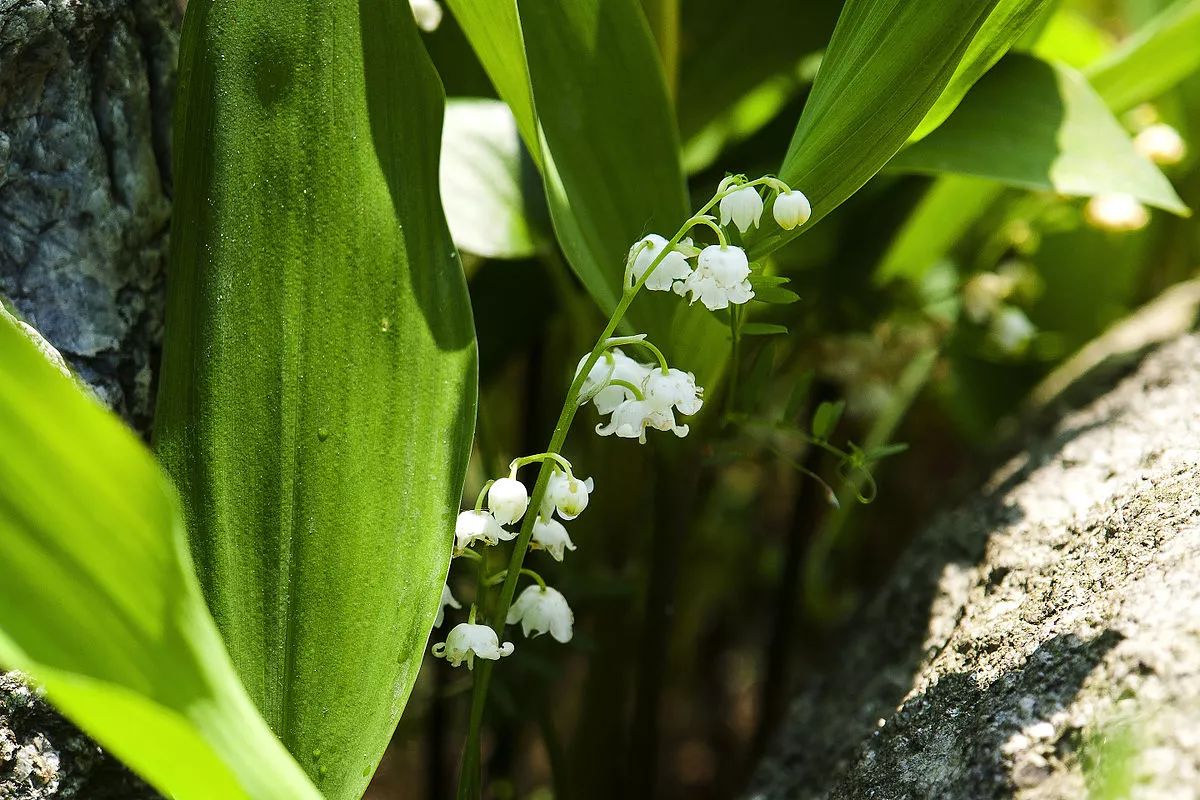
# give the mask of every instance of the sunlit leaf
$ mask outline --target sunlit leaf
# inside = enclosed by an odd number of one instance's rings
[[[73,384],[4,313],[0,313],[0,561],[5,567],[0,586],[0,663],[27,672],[43,685],[58,708],[165,794],[184,800],[220,798],[263,800],[318,800],[319,795],[255,711],[238,679],[205,607],[191,565],[176,496],[153,459],[132,433]]]
[[[443,586],[474,422],[475,346],[466,286],[440,205],[437,182],[443,96],[406,4],[340,0],[191,0],[183,32],[167,327],[156,430],[160,455],[181,489],[204,593],[242,679],[271,726],[329,798],[359,798],[388,742],[415,680]]]
[[[753,258],[770,252],[806,230],[851,196],[896,154],[945,90],[979,29],[997,4],[997,0],[946,0],[937,3],[906,0],[850,0],[845,5],[778,176],[810,197],[814,215],[806,226],[787,232],[770,225],[749,240]]]
[[[1188,211],[1157,167],[1136,152],[1126,132],[1083,77],[1069,67],[1053,65],[1027,55],[1011,54],[972,89],[957,110],[940,128],[896,157],[889,169],[935,174],[954,173],[993,179],[1012,186],[1055,191],[1070,196],[1089,196],[1111,192],[1129,193],[1148,204],[1180,214]]]
[[[530,182],[523,173],[521,140],[511,110],[501,101],[482,99],[459,99],[448,102],[443,133],[440,175],[441,197],[454,243],[461,249],[485,257],[511,259],[531,256],[537,251],[537,237],[530,219],[530,205],[541,200],[540,182],[534,183],[535,195],[527,191]]]

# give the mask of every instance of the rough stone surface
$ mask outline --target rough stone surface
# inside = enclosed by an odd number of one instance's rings
[[[980,496],[936,522],[916,541],[888,587],[865,611],[839,665],[799,695],[773,754],[763,763],[750,796],[761,798],[943,798],[947,799],[1125,797],[1183,800],[1200,796],[1200,452],[1200,336],[1187,335],[1150,354],[1115,389],[1067,415],[997,473]]]
[[[177,10],[169,0],[0,0],[0,293],[59,350],[102,399],[145,434],[150,422],[154,367],[162,328],[164,270],[170,208],[169,129],[176,45]],[[15,672],[0,676],[0,800],[59,798],[139,800],[158,796],[48,706]]]
[[[144,430],[150,418],[153,365],[161,336],[163,282],[169,214],[169,123],[176,43],[174,6],[167,0],[0,0],[0,292],[53,344],[108,403]]]

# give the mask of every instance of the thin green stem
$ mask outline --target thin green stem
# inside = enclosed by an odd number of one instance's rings
[[[515,477],[516,472],[520,467],[537,462],[544,462],[548,460],[552,460],[562,467],[568,478],[573,479],[573,474],[570,462],[558,453],[554,452],[544,452],[533,455],[522,457],[513,460],[509,465],[511,477]]]
[[[626,389],[632,393],[637,400],[644,400],[645,398],[641,389],[632,383],[621,379],[610,379],[606,385],[609,386],[618,386]]]
[[[478,495],[474,508],[475,511],[482,511],[484,502],[488,491],[495,482],[493,479],[489,479],[483,486]]]
[[[727,247],[729,243],[726,235],[724,231],[717,223],[707,216],[701,217],[693,217],[694,225],[703,225],[708,227],[716,233],[719,243],[723,247]]]
[[[740,369],[740,332],[738,306],[730,306],[729,312],[731,341],[731,360],[728,395],[726,407],[726,420],[728,415],[736,410],[738,380]]]

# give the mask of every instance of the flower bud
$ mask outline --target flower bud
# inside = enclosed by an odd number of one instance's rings
[[[812,212],[810,203],[805,195],[801,192],[794,190],[780,193],[775,200],[772,211],[775,220],[784,229],[791,230],[805,223],[810,219]]]
[[[489,509],[499,524],[505,525],[514,523],[524,515],[529,503],[529,497],[525,486],[519,481],[513,478],[502,478],[496,480],[489,489],[487,499]]]

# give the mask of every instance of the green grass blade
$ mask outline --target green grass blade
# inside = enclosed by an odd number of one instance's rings
[[[320,796],[255,711],[238,679],[203,603],[190,563],[176,496],[156,464],[134,435],[51,365],[6,315],[0,312],[0,560],[6,572],[0,583],[0,662],[25,671],[42,683],[54,705],[161,791],[180,800],[238,799],[267,800],[316,800]]]
[[[242,679],[270,725],[330,798],[359,798],[394,729],[416,678],[448,566],[453,525],[472,435],[476,386],[474,338],[466,286],[438,196],[438,157],[444,97],[406,4],[347,0],[191,0],[184,25],[176,138],[176,196],[166,336],[157,424],[158,452],[181,488],[204,592]]]
[[[1011,54],[976,86],[950,118],[940,128],[896,157],[888,168],[930,174],[955,173],[992,179],[1012,186],[1053,191],[1070,196],[1088,196],[1110,192],[1126,192],[1148,204],[1182,215],[1188,211],[1161,170],[1136,152],[1127,134],[1086,80],[1075,70],[1021,54]]]

